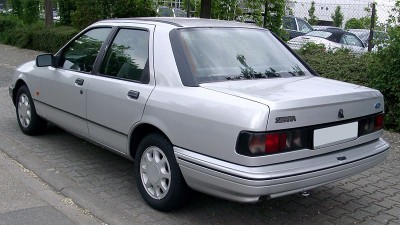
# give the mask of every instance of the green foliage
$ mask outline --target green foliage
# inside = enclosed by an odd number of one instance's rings
[[[334,52],[330,51],[326,51],[324,45],[320,45],[313,43],[308,43],[301,48],[298,52],[303,59],[319,74],[324,77],[343,81],[363,85],[369,85],[369,80],[367,74],[368,69],[368,65],[370,58],[368,54],[362,55],[361,56],[352,54],[346,49],[339,49]]]
[[[39,12],[40,14],[39,7],[40,3],[39,0],[24,0],[23,3],[23,12],[22,17],[20,17],[25,24],[32,24],[36,23],[39,19]]]
[[[72,15],[72,25],[78,29],[81,29],[101,19],[112,18],[140,17],[151,16],[155,16],[156,14],[151,0],[89,0],[75,0],[76,8],[75,12]]]
[[[370,23],[370,18],[368,17],[363,17],[359,19],[353,18],[349,19],[345,24],[345,29],[369,29]]]
[[[240,15],[242,15],[242,11],[240,7],[239,6],[239,0],[221,0],[219,1],[212,1],[212,3],[211,14],[212,18],[224,20],[234,20]]]
[[[345,29],[370,29],[371,21],[371,17],[372,13],[371,12],[371,8],[368,7],[363,10],[367,13],[367,16],[359,18],[352,18],[345,22]],[[376,16],[374,26],[376,29],[377,25],[377,23],[378,21]]]
[[[62,27],[64,26],[57,27],[47,28],[42,24],[34,24],[30,26],[16,27],[9,29],[2,33],[0,33],[0,43],[16,46],[22,48],[27,48],[42,51],[55,53],[69,40],[76,34],[77,34],[77,30],[70,27]]]
[[[278,36],[283,37],[285,36],[285,32],[282,25],[282,17],[284,16],[285,12],[285,1],[283,0],[264,0],[265,11],[264,20],[264,25],[263,27],[267,28],[271,31],[278,35]]]
[[[315,14],[315,3],[313,0],[311,3],[311,6],[309,10],[308,11],[309,16],[308,23],[311,25],[316,25],[318,23],[318,19]]]
[[[386,113],[385,122],[387,127],[396,131],[400,131],[400,81],[399,77],[400,65],[400,26],[395,27],[390,29],[389,32],[390,39],[385,48],[379,49],[377,53],[373,54],[371,62],[369,66],[370,82],[370,86],[379,90],[380,90],[385,97],[385,109]]]
[[[244,7],[248,9],[248,13],[250,13],[248,16],[250,20],[254,21],[256,25],[261,26],[263,25],[262,10],[262,5],[263,5],[261,0],[257,0],[257,1],[243,1]]]
[[[1,37],[1,33],[5,31],[16,27],[21,24],[21,20],[20,22],[17,17],[13,15],[1,15],[0,13],[0,35]]]
[[[333,21],[334,26],[339,27],[341,27],[342,26],[344,17],[342,12],[341,11],[341,7],[339,6],[337,6],[335,10],[334,14],[331,15],[331,17]]]
[[[100,7],[97,3],[97,0],[75,0],[75,4],[80,7],[76,7],[76,11],[72,14],[71,18],[73,26],[78,29],[82,29],[93,23],[97,21],[101,18],[101,14]]]
[[[20,17],[22,17],[23,13],[23,0],[8,0],[8,2],[10,6],[12,9],[12,13],[17,16]]]
[[[63,25],[68,25],[72,24],[72,15],[73,13],[76,9],[75,0],[58,0],[59,13],[60,19],[60,23]]]

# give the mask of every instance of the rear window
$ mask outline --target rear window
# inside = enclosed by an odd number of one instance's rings
[[[236,28],[190,28],[188,29],[180,29],[179,34],[185,55],[188,60],[191,71],[199,83],[233,80],[279,78],[312,75],[305,66],[278,40],[267,30],[258,29]]]
[[[306,34],[306,36],[311,36],[325,38],[325,39],[329,38],[332,34],[331,32],[318,30],[319,31],[312,31]]]

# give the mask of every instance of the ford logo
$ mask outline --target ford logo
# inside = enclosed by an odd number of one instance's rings
[[[374,105],[375,109],[379,109],[381,107],[381,103],[377,103]]]

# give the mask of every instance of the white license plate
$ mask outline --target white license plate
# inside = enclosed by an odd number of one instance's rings
[[[346,124],[325,128],[314,130],[314,149],[326,147],[330,145],[338,144],[344,142],[356,139],[358,134],[358,122],[354,122],[352,123]]]

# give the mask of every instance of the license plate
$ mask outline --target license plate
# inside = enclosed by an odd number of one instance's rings
[[[358,122],[354,122],[352,123],[335,126],[314,130],[314,149],[321,148],[329,146],[356,139],[358,134]]]

